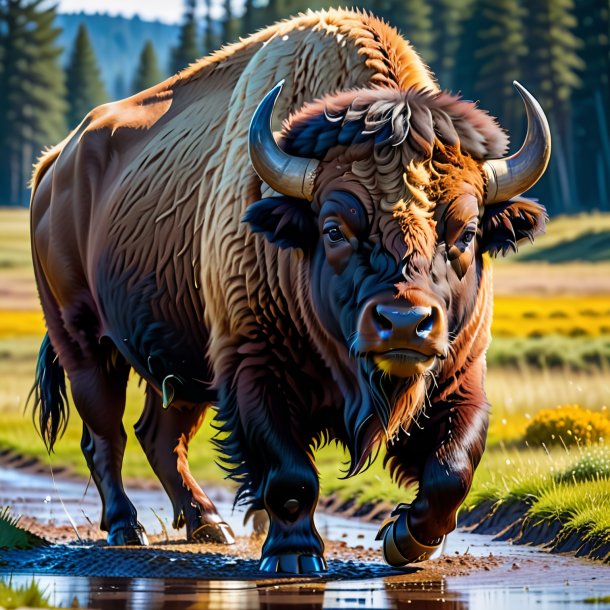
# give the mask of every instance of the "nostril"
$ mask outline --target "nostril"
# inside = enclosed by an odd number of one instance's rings
[[[420,321],[416,327],[415,331],[418,337],[425,339],[429,335],[433,328],[433,324],[434,322],[432,314],[429,314]]]
[[[382,306],[376,305],[373,309],[373,318],[377,326],[379,331],[392,331],[393,327],[391,320],[383,314],[382,310]]]

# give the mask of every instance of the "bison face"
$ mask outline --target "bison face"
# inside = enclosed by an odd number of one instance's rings
[[[439,280],[432,272],[432,261],[436,247],[433,219],[427,214],[411,214],[418,224],[419,243],[407,244],[401,230],[398,215],[383,213],[380,222],[370,223],[366,205],[351,193],[344,191],[334,191],[327,196],[321,206],[318,221],[319,240],[312,266],[313,294],[315,305],[326,328],[345,344],[353,358],[363,359],[366,371],[376,369],[392,377],[403,379],[421,375],[433,366],[437,357],[445,357],[448,341],[447,304],[443,301]],[[378,224],[383,224],[383,233],[379,229]]]
[[[462,183],[462,194],[451,202],[439,201],[428,211],[411,201],[394,204],[389,211],[380,210],[377,202],[366,197],[350,174],[340,177],[340,186],[334,181],[319,203],[319,213],[309,212],[310,247],[304,246],[302,240],[304,223],[298,223],[298,241],[309,255],[312,298],[315,310],[326,330],[342,343],[354,361],[360,360],[364,372],[378,371],[404,385],[401,380],[415,378],[434,368],[448,356],[452,343],[470,319],[476,302],[483,264],[483,252],[505,252],[521,240],[533,236],[543,228],[545,217],[541,207],[524,199],[486,207],[481,216],[481,202],[472,193],[475,189],[472,184]],[[474,176],[482,187],[482,179],[478,173]]]
[[[261,104],[252,122],[250,137],[251,160],[257,172],[280,196],[267,197],[249,207],[244,218],[252,229],[281,247],[300,248],[309,259],[310,294],[317,321],[341,345],[355,369],[361,390],[368,386],[376,412],[389,432],[403,424],[405,411],[415,412],[423,400],[427,374],[441,368],[439,363],[451,355],[456,338],[471,325],[481,290],[484,252],[504,254],[543,229],[546,219],[544,208],[529,200],[513,197],[535,183],[546,167],[550,149],[546,120],[535,100],[523,89],[529,124],[526,145],[513,157],[485,161],[486,157],[497,157],[506,146],[506,137],[493,120],[470,103],[445,94],[401,92],[379,89],[345,93],[307,107],[285,125],[283,150],[276,145],[270,130],[271,111],[279,91],[276,87]],[[476,325],[486,347],[488,330],[484,323]],[[399,414],[394,405],[409,403]]]

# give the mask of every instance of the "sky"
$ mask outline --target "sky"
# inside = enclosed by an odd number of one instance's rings
[[[181,21],[184,8],[183,0],[58,0],[59,12],[66,12],[71,13],[83,11],[89,13],[101,12],[115,15],[119,14],[128,17],[138,14],[144,20],[158,20],[168,23],[177,23]],[[213,16],[217,17],[220,13],[218,0],[215,0],[213,10]]]

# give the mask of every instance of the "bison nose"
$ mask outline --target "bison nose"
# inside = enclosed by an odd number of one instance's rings
[[[389,339],[395,333],[406,339],[411,338],[422,341],[428,338],[434,327],[435,310],[430,306],[416,306],[405,308],[398,307],[390,305],[378,304],[374,307],[374,319],[377,326],[379,335],[383,339]]]
[[[436,358],[445,358],[448,346],[446,315],[440,305],[435,304],[423,293],[412,291],[409,301],[388,295],[373,298],[363,309],[358,322],[357,340],[353,346],[356,352],[370,358],[377,368],[392,376],[406,378],[422,374],[433,366]]]
[[[409,300],[397,299],[390,295],[381,295],[370,300],[363,309],[358,321],[357,340],[353,347],[357,353],[380,354],[390,354],[394,357],[421,357],[432,358],[436,356],[442,358],[446,355],[448,343],[446,314],[441,306],[421,292],[412,291]]]

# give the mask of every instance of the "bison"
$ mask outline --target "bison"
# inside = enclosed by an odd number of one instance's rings
[[[122,420],[128,376],[132,369],[146,384],[146,401],[135,431],[155,472],[172,501],[175,527],[186,526],[187,539],[233,543],[232,531],[189,472],[187,451],[208,406],[215,405],[220,424],[216,442],[230,477],[239,484],[236,500],[270,516],[260,567],[267,572],[306,573],[325,570],[324,544],[312,521],[320,489],[312,448],[334,438],[350,452],[349,477],[359,473],[383,446],[386,464],[400,485],[418,484],[412,505],[400,504],[380,531],[386,560],[395,567],[429,557],[456,524],[456,512],[468,491],[485,444],[489,408],[483,388],[492,311],[490,255],[503,254],[542,231],[547,217],[543,206],[519,196],[542,176],[551,153],[548,124],[536,100],[518,84],[528,117],[528,133],[521,150],[506,159],[507,138],[494,119],[468,101],[441,90],[410,44],[384,22],[362,12],[332,10],[302,15],[263,30],[204,59],[148,91],[92,110],[73,133],[42,157],[33,176],[31,228],[34,269],[48,331],[40,350],[34,392],[39,428],[50,451],[68,416],[65,375],[83,425],[82,449],[104,505],[101,523],[109,544],[145,544],[146,537],[120,479],[126,438]]]

